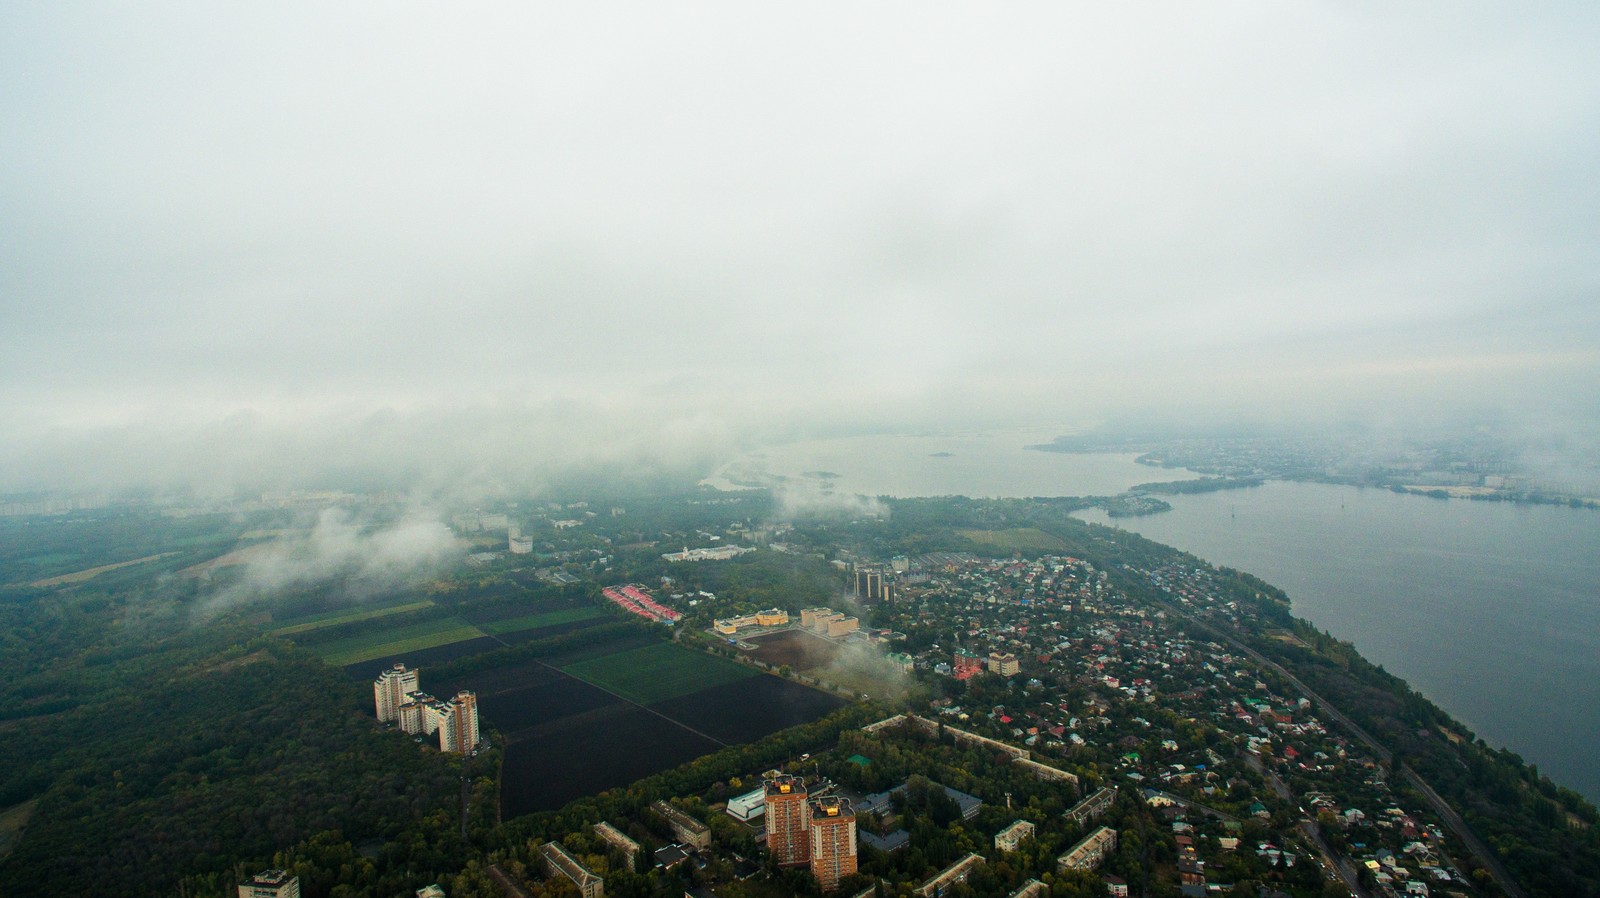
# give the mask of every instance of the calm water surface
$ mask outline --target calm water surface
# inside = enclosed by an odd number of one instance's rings
[[[1600,767],[1593,763],[1600,737],[1600,512],[1560,507],[1429,499],[1370,489],[1276,482],[1258,488],[1169,498],[1173,511],[1144,518],[1117,520],[1117,525],[1223,565],[1253,572],[1289,592],[1296,614],[1356,646],[1367,658],[1402,676],[1492,744],[1510,747],[1558,781],[1600,801]],[[814,490],[909,497],[959,494],[1001,497],[1112,494],[1139,483],[1194,475],[1139,466],[1127,455],[1068,455],[1025,450],[1026,445],[1047,442],[1057,430],[847,438],[798,443],[754,453],[723,469],[713,483],[757,477]],[[1110,524],[1102,512],[1086,512],[1080,518]]]
[[[1600,800],[1600,774],[1593,762],[1600,739],[1600,514],[1593,510],[1434,499],[1329,485],[1275,482],[1258,488],[1172,498],[1173,511],[1143,518],[1109,521],[1102,512],[1080,513],[1081,518],[1125,528],[1220,564],[1249,571],[1288,591],[1296,614],[1355,645],[1367,658],[1401,676],[1495,745],[1509,746],[1558,781]]]
[[[1014,497],[1117,494],[1139,483],[1185,479],[1197,476],[1189,472],[1162,470],[1135,464],[1133,454],[1068,454],[1027,450],[1026,445],[1047,443],[1063,432],[1059,427],[1015,430],[912,435],[880,435],[803,441],[767,448],[747,455],[722,468],[706,482],[724,488],[755,484],[786,486],[811,492],[829,491],[848,495]]]

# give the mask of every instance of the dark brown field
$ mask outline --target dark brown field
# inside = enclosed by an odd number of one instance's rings
[[[653,704],[647,709],[560,671],[555,665],[586,657],[601,657],[660,641],[649,636],[584,647],[561,659],[531,660],[442,680],[430,680],[426,657],[440,650],[411,653],[400,659],[421,669],[421,688],[442,698],[464,688],[477,692],[483,730],[497,732],[506,752],[501,787],[503,818],[559,808],[573,799],[630,783],[730,745],[751,741],[782,729],[815,720],[845,703],[835,697],[771,675],[751,676]],[[375,677],[388,662],[376,661],[350,667],[352,675]],[[809,643],[797,642],[786,649],[799,654]],[[797,634],[828,649],[831,645],[804,634]]]
[[[409,667],[422,669],[425,678],[427,665],[443,663],[481,652],[491,651],[503,647],[501,642],[489,637],[479,637],[463,641],[426,649],[413,650],[386,657],[351,664],[343,668],[346,674],[358,679],[371,679],[397,662],[405,663]],[[432,691],[424,678],[423,690]]]
[[[773,676],[757,676],[708,688],[692,694],[655,703],[651,708],[713,737],[731,744],[753,741],[774,732],[817,719],[846,704],[844,699]]]
[[[556,809],[577,798],[613,788],[678,765],[721,748],[717,744],[629,703],[615,703],[581,714],[549,722],[517,734],[507,746],[501,790],[502,814],[506,819],[539,811]]]
[[[751,642],[759,646],[755,651],[746,653],[755,659],[774,667],[787,665],[798,671],[806,671],[827,666],[833,662],[840,652],[840,648],[837,644],[802,630],[794,629],[775,634],[752,638]]]

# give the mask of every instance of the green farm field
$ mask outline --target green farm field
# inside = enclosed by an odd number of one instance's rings
[[[396,629],[374,629],[372,632],[312,647],[329,665],[343,666],[405,652],[435,647],[481,637],[486,635],[476,627],[457,617],[429,621]]]
[[[271,631],[272,635],[285,636],[354,622],[425,609],[433,606],[432,601],[423,601],[373,608],[344,609],[290,620]]]
[[[597,607],[587,607],[561,610],[529,615],[481,624],[480,628],[485,634],[496,635],[542,628],[572,622],[599,618],[609,614],[605,609]]]
[[[665,643],[658,643],[568,664],[560,668],[566,673],[645,705],[690,694],[711,687],[761,675],[752,669],[696,651]]]

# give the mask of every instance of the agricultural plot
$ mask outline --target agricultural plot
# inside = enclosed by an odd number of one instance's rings
[[[356,663],[345,669],[368,679],[393,660],[421,669],[422,689],[441,696],[466,688],[477,693],[484,729],[497,733],[506,750],[501,782],[502,812],[506,818],[559,808],[573,799],[630,783],[716,750],[816,719],[844,703],[835,697],[643,634],[585,647],[561,657],[519,661],[436,681],[429,679],[428,664],[447,659],[427,657],[429,653],[458,653],[476,643],[498,648],[498,638],[487,637]],[[540,628],[541,635],[560,628],[592,625],[593,620],[577,619]]]
[[[394,654],[420,650],[481,637],[486,635],[469,623],[456,617],[449,617],[398,628],[375,628],[369,632],[311,647],[330,664],[347,665]]]
[[[518,735],[506,748],[501,789],[502,815],[508,819],[525,814],[556,809],[577,798],[620,786],[715,751],[722,746],[635,706],[618,702],[578,716],[552,721]]]
[[[479,697],[480,715],[493,723],[502,733],[517,734],[517,738],[526,738],[526,734],[537,727],[607,706],[624,703],[622,699],[574,678],[564,676],[550,681]]]
[[[494,622],[532,615],[571,610],[581,607],[599,607],[591,603],[576,604],[569,598],[546,597],[517,594],[513,601],[493,601],[482,604],[469,604],[462,612],[463,617],[480,627]]]
[[[842,698],[774,676],[760,675],[715,686],[654,704],[650,708],[717,739],[732,744],[750,742],[775,732],[815,720],[847,704]]]
[[[461,689],[470,689],[481,697],[567,679],[565,674],[536,660],[499,666],[491,670],[474,672],[443,680],[434,680],[424,672],[424,688],[437,695],[450,695]]]
[[[499,635],[523,631],[537,630],[575,622],[595,620],[607,617],[609,613],[603,608],[591,606],[589,607],[566,609],[526,615],[479,624],[479,628],[484,632],[491,635]]]
[[[544,639],[604,624],[615,618],[598,618],[577,621],[549,626],[533,630],[524,630],[497,635],[496,638],[508,645],[512,645]]]
[[[659,635],[649,633],[630,634],[598,644],[582,646],[544,659],[548,664],[564,669],[579,662],[622,653],[635,649],[661,644]]]
[[[430,665],[441,664],[471,655],[503,648],[502,644],[491,637],[484,636],[423,649],[403,650],[364,660],[343,665],[345,673],[359,679],[371,679],[394,663],[402,663],[425,670]]]
[[[565,672],[644,705],[689,694],[712,686],[760,675],[750,668],[667,643],[655,644],[561,666]]]
[[[344,609],[292,619],[269,632],[273,635],[284,636],[366,620],[370,620],[392,615],[421,610],[433,607],[432,601],[420,601],[383,607]]]
[[[774,668],[785,665],[802,672],[829,666],[841,654],[842,648],[839,644],[799,629],[793,629],[766,636],[754,637],[750,641],[758,647],[749,653],[751,657]]]

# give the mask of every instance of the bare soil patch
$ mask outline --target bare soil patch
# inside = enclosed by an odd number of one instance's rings
[[[797,671],[806,671],[829,666],[840,654],[842,647],[835,643],[801,629],[796,629],[749,639],[758,648],[745,654],[772,667],[786,665]]]

